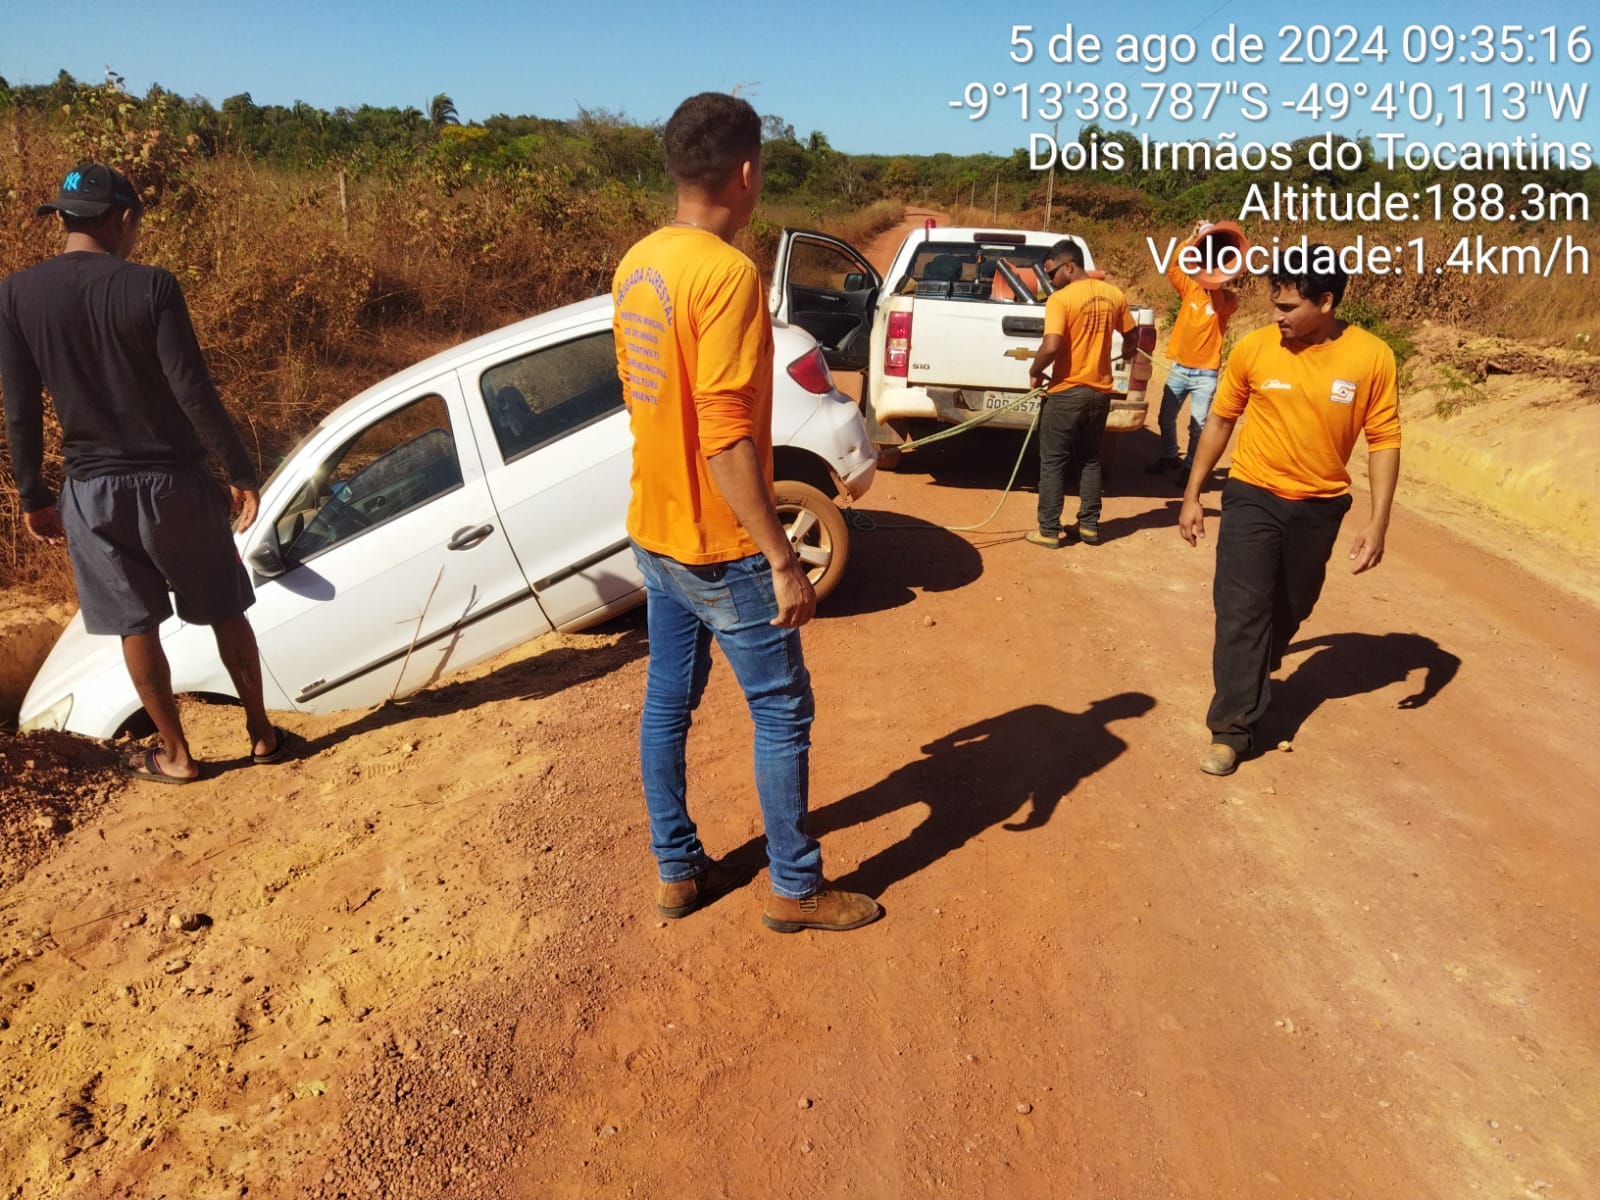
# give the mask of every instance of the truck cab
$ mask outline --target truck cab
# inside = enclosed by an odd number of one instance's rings
[[[1028,366],[1044,335],[1044,305],[1053,288],[1042,266],[1052,246],[1067,236],[1083,249],[1086,268],[1095,275],[1092,253],[1084,240],[1072,234],[937,226],[931,221],[906,237],[884,279],[853,245],[814,231],[785,230],[780,241],[769,300],[774,316],[801,326],[817,338],[832,369],[865,370],[861,402],[875,441],[887,450],[907,440],[913,420],[958,424],[1006,407],[1029,390]],[[1131,305],[1140,353],[1132,363],[1113,358],[1114,391],[1106,430],[1119,433],[1143,427],[1147,414],[1146,388],[1156,337],[1154,311]],[[1039,403],[1035,400],[996,415],[990,423],[999,428],[1028,429]]]

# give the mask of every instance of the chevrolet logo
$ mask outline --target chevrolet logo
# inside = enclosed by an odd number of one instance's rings
[[[1018,347],[1004,352],[1002,356],[1013,359],[1022,360],[1031,360],[1037,352],[1023,347]]]

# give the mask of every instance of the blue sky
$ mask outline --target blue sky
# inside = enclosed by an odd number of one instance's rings
[[[581,107],[611,109],[643,122],[664,120],[679,100],[694,91],[739,89],[761,112],[781,115],[802,135],[821,129],[837,148],[856,153],[1009,152],[1052,122],[1020,117],[1014,85],[1060,83],[1128,86],[1141,111],[1156,97],[1144,83],[1254,83],[1268,88],[1274,114],[1262,123],[1243,120],[1240,97],[1219,96],[1211,121],[1142,120],[1132,131],[1170,139],[1238,134],[1241,141],[1285,139],[1332,130],[1343,133],[1420,132],[1404,114],[1410,92],[1398,94],[1401,118],[1392,123],[1365,110],[1384,84],[1430,85],[1436,108],[1455,104],[1445,89],[1459,82],[1476,109],[1479,86],[1535,83],[1600,84],[1600,60],[1551,66],[1542,27],[1556,25],[1563,61],[1570,30],[1588,21],[1580,4],[1367,2],[1290,7],[1249,0],[1070,5],[1003,0],[882,4],[828,0],[779,7],[711,0],[590,4],[308,0],[146,0],[96,14],[39,0],[5,0],[0,35],[0,75],[15,83],[45,83],[62,67],[81,79],[98,80],[109,65],[138,93],[153,83],[216,102],[246,91],[259,103],[426,106],[435,92],[449,93],[465,121],[505,112],[569,118]],[[1537,64],[1409,64],[1401,57],[1403,29],[1444,24],[1461,33],[1516,23],[1536,39]],[[1383,64],[1284,66],[1272,61],[1290,45],[1279,28],[1317,23],[1386,30],[1389,56]],[[1543,138],[1600,142],[1599,93],[1580,122],[1551,120],[1546,98],[1530,94],[1528,115],[1519,122],[1471,120],[1428,127],[1429,140],[1502,138],[1534,132]],[[1112,61],[1116,36],[1193,35],[1199,58],[1157,73]],[[1337,123],[1281,110],[1281,100],[1300,96],[1311,83],[1366,87],[1353,115]],[[1260,66],[1218,66],[1210,61],[1209,40],[1230,25],[1264,39],[1268,61]],[[1105,45],[1099,65],[1050,63],[1046,43],[1071,17],[1077,34],[1095,33]],[[1037,52],[1027,67],[1010,61],[1012,25],[1034,25]],[[980,121],[955,108],[971,83],[990,90],[991,110]],[[1068,96],[1061,129],[1076,132],[1078,97]],[[1600,20],[1586,32],[1600,44]]]

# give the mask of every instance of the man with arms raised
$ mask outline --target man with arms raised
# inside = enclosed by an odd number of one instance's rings
[[[1365,435],[1369,452],[1370,514],[1348,554],[1356,574],[1381,562],[1399,468],[1400,429],[1394,355],[1381,339],[1336,317],[1348,280],[1330,246],[1310,245],[1299,272],[1282,271],[1269,276],[1275,323],[1242,337],[1230,355],[1192,463],[1179,518],[1179,534],[1193,547],[1205,534],[1201,492],[1241,416],[1248,413],[1223,491],[1215,577],[1214,696],[1206,719],[1213,739],[1199,766],[1210,775],[1228,775],[1252,748],[1255,731],[1270,702],[1270,678],[1299,626],[1313,611],[1342,519],[1352,504],[1347,464],[1358,435]]]
[[[751,219],[761,186],[760,119],[747,101],[705,92],[682,102],[663,132],[668,166],[677,188],[676,219],[634,245],[617,268],[613,288],[618,366],[635,441],[628,529],[647,586],[648,678],[640,730],[641,771],[658,877],[656,904],[663,916],[679,919],[731,884],[725,869],[708,858],[687,808],[685,746],[691,721],[708,679],[711,640],[717,640],[744,693],[755,725],[755,773],[766,833],[772,890],[762,921],[776,931],[855,929],[882,915],[872,898],[832,888],[822,875],[820,847],[807,831],[810,731],[815,706],[797,629],[814,615],[815,593],[776,516],[771,437],[773,335],[758,271],[730,241]]]
[[[1208,288],[1178,266],[1182,251],[1194,246],[1214,226],[1202,220],[1174,256],[1166,274],[1178,295],[1179,309],[1167,344],[1169,363],[1158,416],[1162,455],[1145,469],[1147,474],[1156,475],[1183,470],[1192,459],[1217,385],[1223,339],[1229,320],[1238,307],[1238,297],[1230,288]],[[1189,399],[1188,460],[1179,457],[1177,416],[1185,395]]]

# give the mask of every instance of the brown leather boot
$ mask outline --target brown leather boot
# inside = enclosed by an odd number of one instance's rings
[[[840,931],[855,929],[873,922],[882,915],[882,908],[875,900],[863,894],[838,890],[825,880],[820,889],[810,897],[796,900],[773,894],[769,896],[761,921],[766,927],[777,932],[788,933],[809,929]]]
[[[708,901],[733,889],[739,881],[737,876],[719,863],[713,862],[702,873],[685,880],[670,882],[658,882],[656,894],[656,908],[661,915],[670,919],[678,919],[686,916]]]

